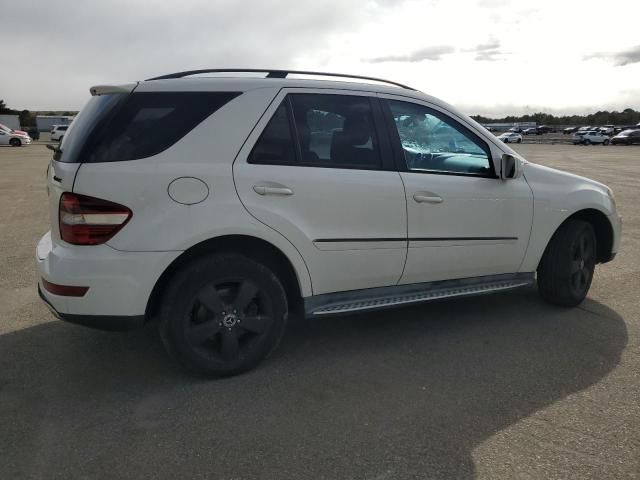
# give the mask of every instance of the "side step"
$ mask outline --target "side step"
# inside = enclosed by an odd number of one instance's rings
[[[511,274],[495,275],[443,281],[375,288],[317,295],[309,297],[304,300],[306,316],[312,316],[333,315],[392,307],[463,296],[469,296],[490,293],[530,285],[534,280],[534,273],[517,273]]]

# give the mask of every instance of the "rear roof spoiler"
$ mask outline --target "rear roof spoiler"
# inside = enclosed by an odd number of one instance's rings
[[[121,85],[100,85],[91,87],[89,90],[92,96],[97,96],[106,94],[121,93],[128,93],[132,92],[134,88],[138,85],[138,81],[134,83],[127,84]]]

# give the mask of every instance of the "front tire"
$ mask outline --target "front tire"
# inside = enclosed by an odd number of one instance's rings
[[[229,253],[212,255],[197,259],[179,272],[174,278],[164,296],[160,312],[160,326],[162,338],[169,353],[188,370],[196,374],[213,377],[231,376],[247,371],[255,367],[277,347],[283,335],[288,315],[286,294],[281,283],[271,270],[258,262],[239,254]]]
[[[15,138],[14,138],[10,140],[10,145],[14,147],[19,147],[21,146],[21,142],[19,139]]]
[[[537,282],[540,295],[548,302],[565,307],[572,307],[581,303],[586,296],[591,285],[596,262],[597,243],[595,233],[591,224],[581,220],[569,220],[560,226],[550,241],[540,262],[537,272]]]
[[[603,143],[604,146],[609,145],[609,140],[604,140]]]
[[[520,143],[523,141],[521,139],[517,139],[516,142],[516,143]]]

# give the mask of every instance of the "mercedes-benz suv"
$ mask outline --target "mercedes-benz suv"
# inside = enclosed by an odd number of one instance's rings
[[[47,169],[51,228],[37,244],[40,295],[60,319],[110,330],[135,328],[156,320],[169,352],[191,371],[216,376],[236,374],[254,367],[277,346],[291,314],[315,317],[352,313],[506,290],[537,282],[542,299],[568,308],[580,304],[589,290],[596,264],[611,261],[619,248],[621,225],[612,191],[602,183],[528,162],[472,119],[442,101],[401,84],[357,77],[351,82],[323,79],[292,78],[296,72],[268,71],[266,77],[247,78],[247,72],[210,70],[177,73],[124,85],[91,87],[91,99],[69,128]]]

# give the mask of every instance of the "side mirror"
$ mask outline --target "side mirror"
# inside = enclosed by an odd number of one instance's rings
[[[508,179],[516,178],[518,170],[518,160],[513,155],[507,154],[503,154],[501,158],[500,165],[500,178],[504,181]]]

